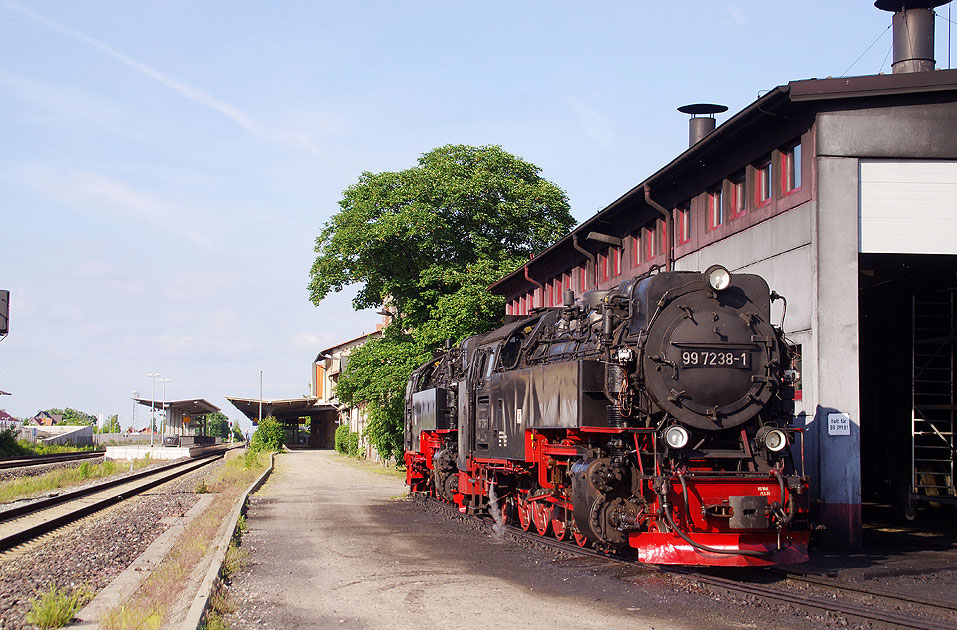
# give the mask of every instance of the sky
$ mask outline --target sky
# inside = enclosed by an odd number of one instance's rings
[[[94,414],[118,414],[124,428],[131,423],[131,392],[163,399],[163,383],[146,375],[161,374],[167,399],[206,398],[235,421],[243,417],[224,396],[258,398],[261,369],[264,398],[295,398],[310,392],[311,363],[319,351],[373,330],[380,317],[370,311],[354,313],[348,289],[313,306],[306,292],[316,237],[360,173],[408,169],[426,151],[446,144],[497,145],[539,166],[544,177],[566,190],[576,219],[583,221],[672,160],[687,147],[688,122],[677,106],[708,101],[729,106],[719,124],[773,87],[798,79],[890,72],[891,15],[858,0],[626,2],[408,0],[404,2],[108,0],[0,0],[0,289],[10,290],[10,333],[0,344],[1,409],[21,418],[43,409],[70,407]],[[937,67],[948,68],[949,5],[937,9]],[[138,408],[135,427],[146,427],[147,410]]]

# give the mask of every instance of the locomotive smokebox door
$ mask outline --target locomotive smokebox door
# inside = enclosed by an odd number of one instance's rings
[[[749,274],[737,274],[733,284],[720,292],[708,291],[704,278],[686,284],[686,289],[672,288],[662,293],[663,306],[648,335],[643,367],[649,394],[669,414],[698,429],[715,430],[732,428],[749,420],[766,406],[773,392],[768,384],[777,374],[780,358],[774,330],[770,323],[769,289],[762,278]]]

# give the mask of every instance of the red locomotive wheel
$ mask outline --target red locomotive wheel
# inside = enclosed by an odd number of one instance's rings
[[[575,529],[572,533],[575,542],[578,546],[583,548],[589,546],[589,542],[587,537]]]
[[[500,501],[500,506],[501,521],[500,521],[502,525],[512,525],[511,499]]]
[[[532,517],[535,524],[536,530],[541,536],[546,536],[549,532],[551,524],[551,505],[541,501],[532,502]]]
[[[551,525],[554,536],[560,541],[566,540],[569,536],[571,529],[565,524],[565,509],[556,505],[551,511]]]
[[[516,501],[516,509],[520,526],[525,532],[530,530],[532,523],[531,507],[525,498],[520,496]]]

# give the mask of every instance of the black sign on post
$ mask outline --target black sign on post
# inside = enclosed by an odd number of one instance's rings
[[[8,334],[9,328],[9,290],[0,290],[0,336],[4,336]]]

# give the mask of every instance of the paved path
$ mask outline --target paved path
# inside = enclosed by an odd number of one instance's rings
[[[587,571],[580,560],[557,560],[553,555],[497,541],[482,529],[423,510],[421,505],[402,499],[406,491],[401,480],[357,469],[331,451],[296,451],[277,457],[277,470],[262,491],[254,497],[247,517],[249,529],[242,545],[250,554],[246,567],[234,580],[229,597],[238,609],[226,619],[232,628],[354,628],[425,629],[437,627],[468,628],[653,628],[657,630],[740,628],[751,624],[721,620],[725,603],[675,592],[668,581],[638,569],[627,580]]]

